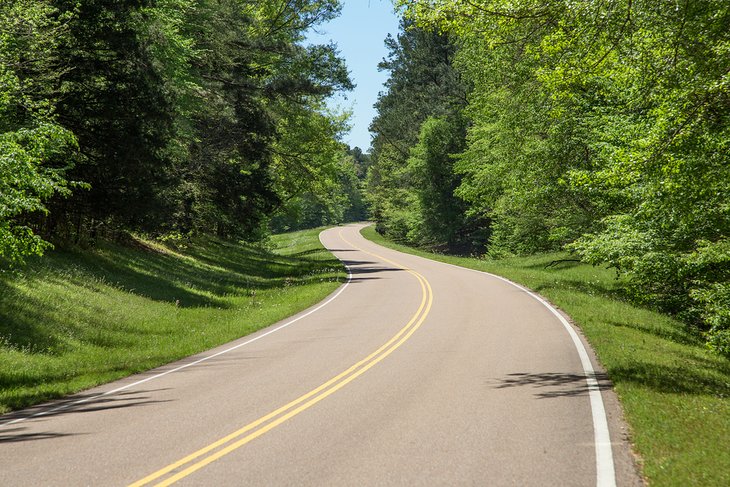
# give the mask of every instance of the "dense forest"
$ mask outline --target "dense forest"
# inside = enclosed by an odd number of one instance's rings
[[[339,140],[347,127],[347,114],[328,111],[325,100],[335,92],[353,88],[347,70],[334,45],[313,45],[306,43],[306,31],[338,15],[341,7],[337,0],[278,0],[265,2],[248,0],[10,0],[0,3],[0,261],[16,263],[49,247],[51,242],[89,245],[99,238],[120,239],[129,232],[182,237],[203,233],[253,240],[270,231],[365,217],[359,189],[365,159],[359,150],[351,150]]]
[[[671,1],[618,0],[609,2],[552,0],[398,0],[404,18],[399,36],[386,39],[390,54],[380,66],[390,76],[373,124],[372,164],[367,183],[372,215],[382,233],[401,242],[443,250],[497,257],[567,249],[584,262],[613,267],[627,281],[629,298],[680,316],[717,351],[730,356],[730,28],[730,3],[721,0]]]

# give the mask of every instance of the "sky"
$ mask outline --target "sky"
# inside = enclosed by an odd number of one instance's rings
[[[373,105],[387,78],[387,73],[377,71],[377,64],[388,54],[383,42],[389,32],[395,36],[398,31],[398,18],[393,10],[391,0],[344,0],[341,15],[332,21],[317,27],[318,33],[312,32],[307,36],[310,43],[326,43],[332,40],[337,44],[340,54],[346,61],[351,78],[356,85],[354,90],[346,94],[347,99],[338,97],[330,102],[331,106],[339,106],[353,111],[351,133],[344,136],[344,141],[353,147],[358,146],[364,151],[368,150],[371,138],[368,127],[376,113]]]

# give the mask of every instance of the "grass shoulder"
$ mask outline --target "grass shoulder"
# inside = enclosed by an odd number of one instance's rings
[[[173,246],[137,239],[132,247],[105,243],[90,251],[54,251],[30,263],[19,272],[0,274],[0,413],[59,397],[145,370],[209,349],[253,332],[294,314],[318,302],[335,290],[346,277],[342,264],[323,248],[318,239],[319,229],[273,235],[264,247],[208,238]]]
[[[643,462],[643,473],[651,485],[664,486],[730,486],[730,458],[727,447],[730,428],[730,361],[705,349],[701,339],[686,330],[684,325],[668,316],[634,305],[623,298],[621,282],[614,271],[576,262],[550,263],[569,258],[566,254],[558,253],[496,260],[456,257],[428,252],[397,244],[382,237],[371,226],[362,230],[362,234],[370,240],[387,247],[436,260],[496,274],[532,289],[566,312],[583,331],[615,386],[631,430],[631,439]]]

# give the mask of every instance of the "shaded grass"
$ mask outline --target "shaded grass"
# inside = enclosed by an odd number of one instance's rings
[[[140,240],[133,247],[105,244],[91,251],[54,251],[32,262],[20,272],[0,274],[0,413],[56,398],[157,366],[213,347],[250,333],[287,317],[319,301],[338,287],[346,275],[340,262],[322,247],[318,239],[319,229],[272,236],[264,247],[208,238],[195,241],[178,248]]]
[[[560,253],[492,260],[448,256],[421,251],[390,242],[375,232],[372,226],[361,230],[365,237],[384,246],[440,261],[497,274],[535,290],[554,304],[566,311],[583,331],[605,369],[622,403],[635,449],[642,459],[643,473],[652,486],[730,486],[730,361],[705,349],[701,338],[680,322],[660,313],[634,305],[624,297],[622,281],[618,279],[614,271],[573,262],[562,263],[546,268],[553,261],[569,258],[566,254]]]

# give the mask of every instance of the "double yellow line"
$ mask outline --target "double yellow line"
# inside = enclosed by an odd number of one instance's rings
[[[130,485],[130,487],[139,487],[155,482],[158,487],[170,485],[186,477],[259,437],[302,412],[308,409],[345,386],[367,371],[385,358],[407,341],[425,320],[431,309],[433,298],[431,286],[422,275],[393,261],[359,248],[345,239],[340,231],[339,236],[347,243],[356,249],[389,263],[412,274],[419,281],[422,291],[422,298],[418,309],[405,326],[389,340],[374,352],[336,376],[314,389],[270,413],[250,423],[236,431]]]

